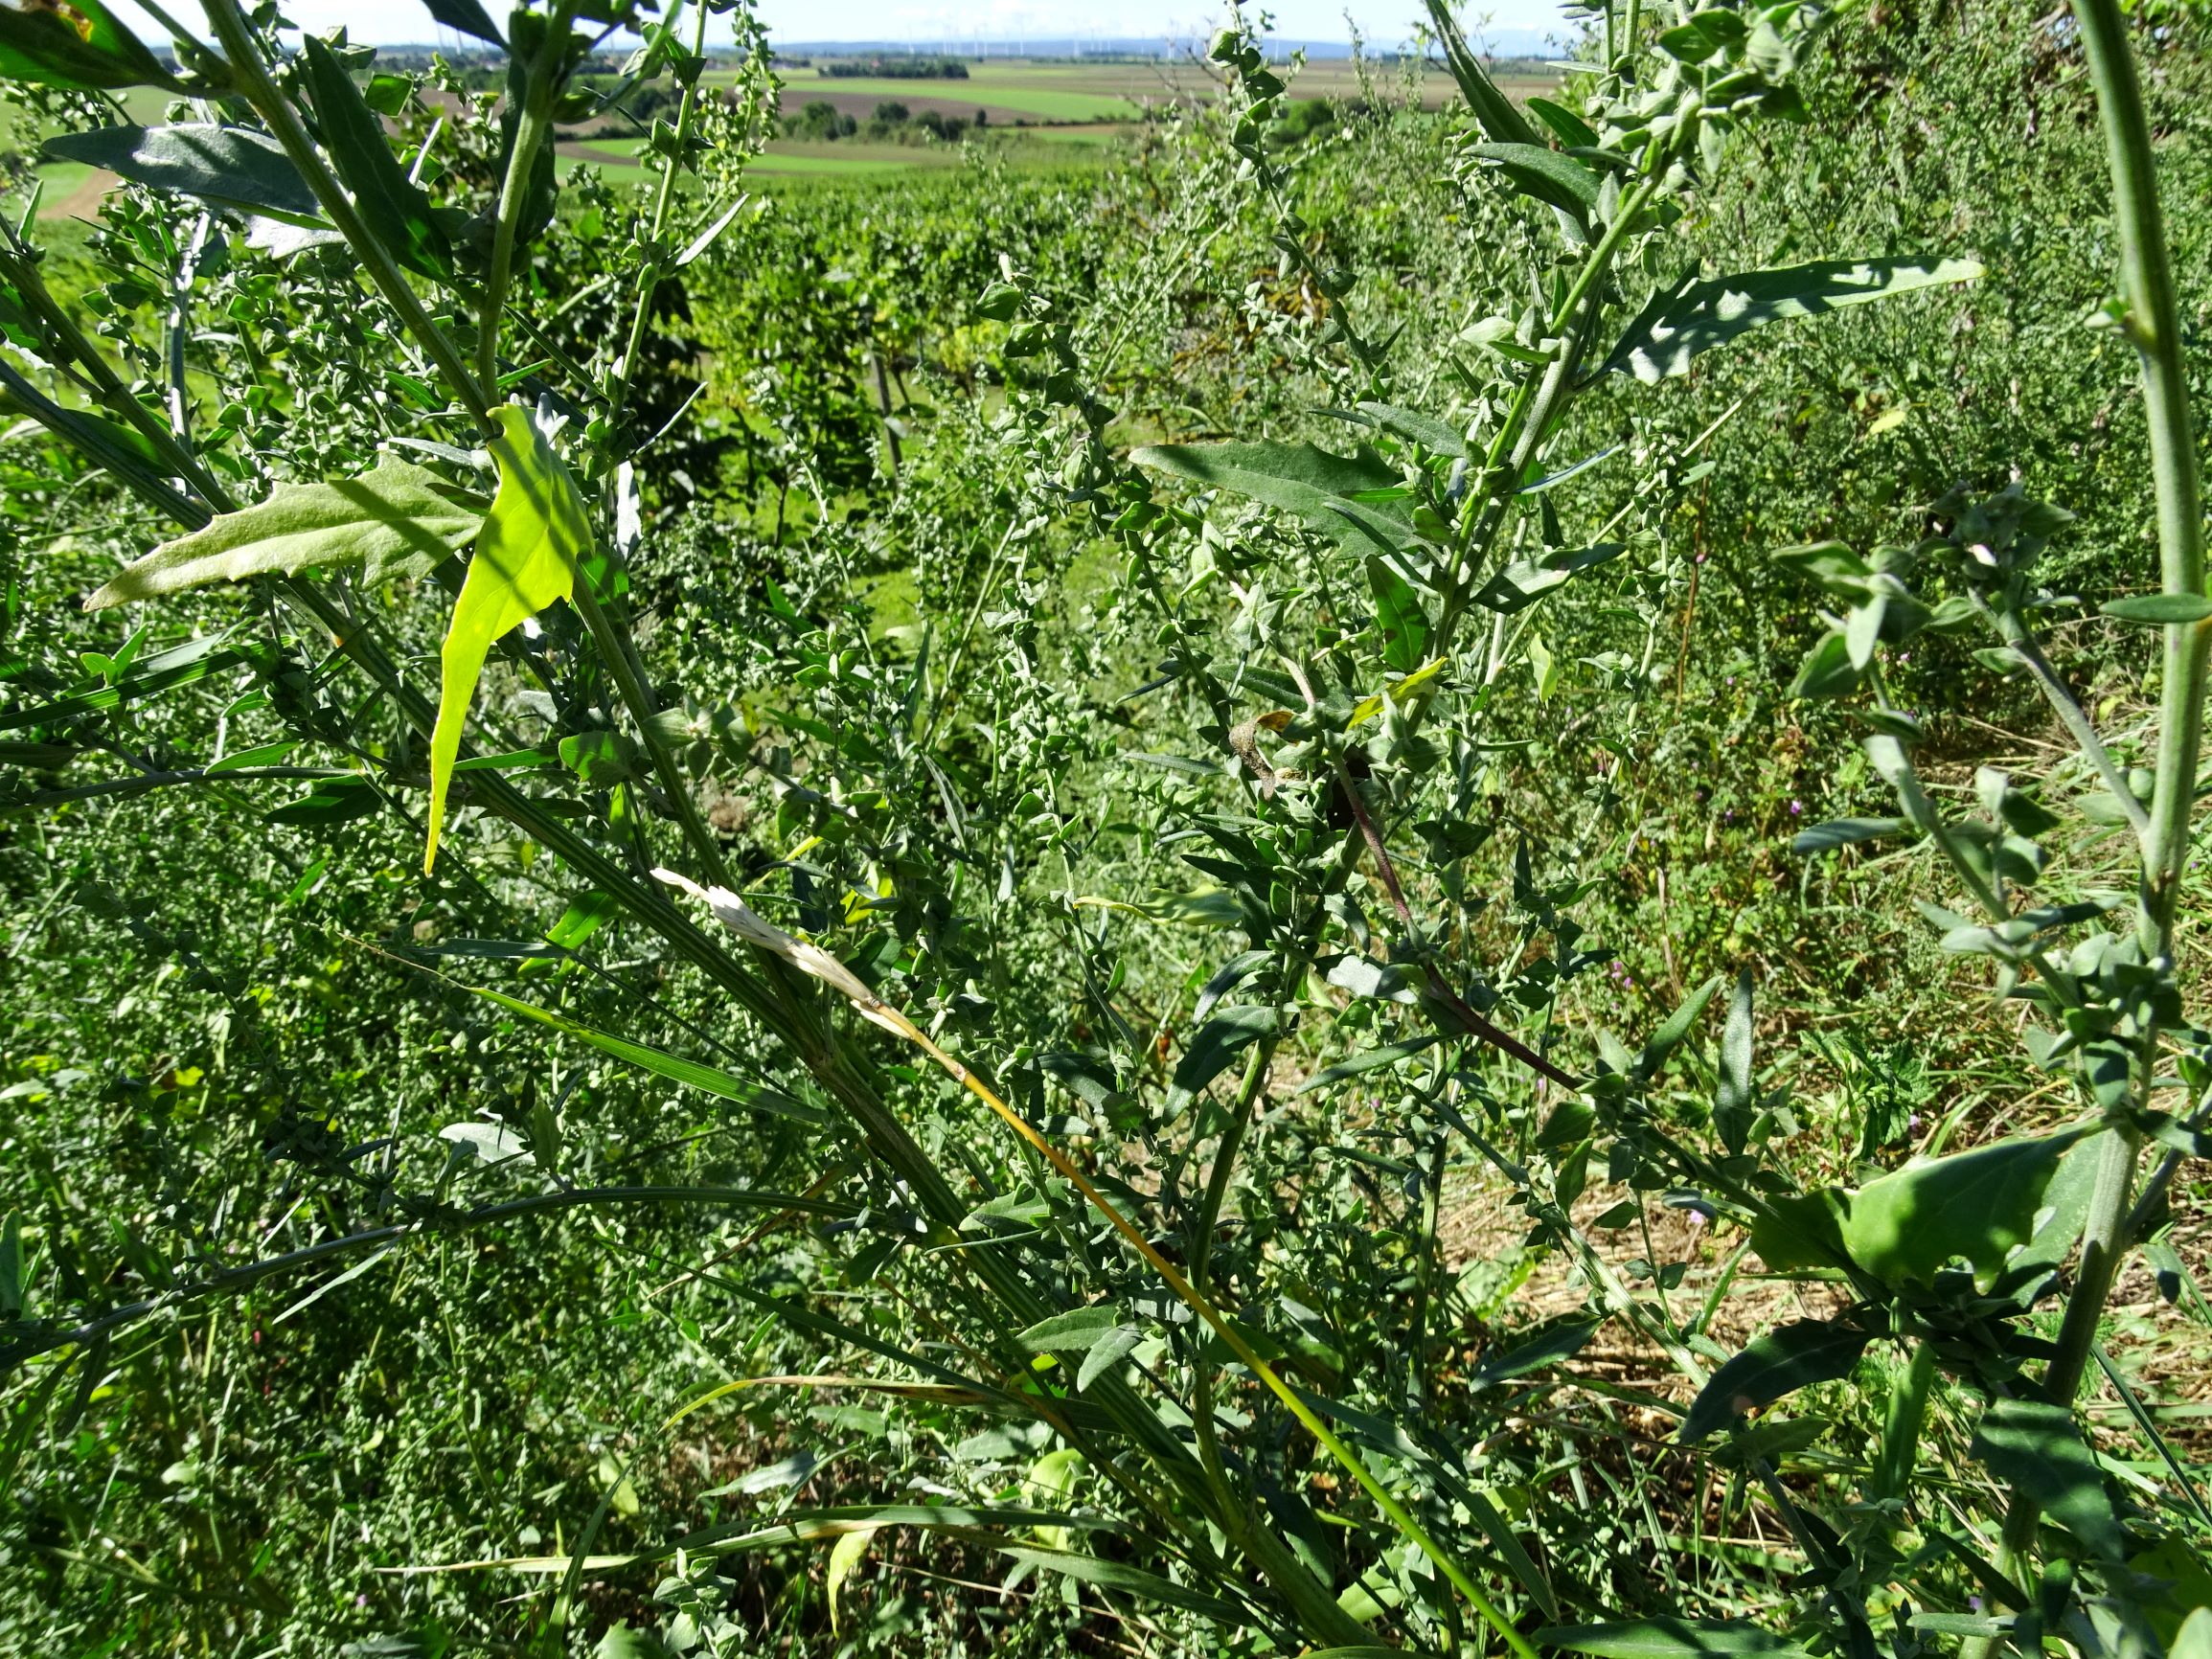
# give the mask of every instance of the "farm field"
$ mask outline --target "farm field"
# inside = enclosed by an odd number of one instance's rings
[[[1208,95],[1215,84],[1202,68],[1183,61],[1114,62],[1087,65],[992,58],[971,63],[967,80],[830,78],[799,65],[784,70],[783,108],[787,114],[816,99],[863,120],[879,101],[896,100],[915,110],[933,109],[946,116],[970,116],[981,108],[994,125],[1083,123],[1134,119],[1144,106]],[[1308,64],[1292,82],[1291,98],[1351,102],[1363,96],[1358,73],[1348,59],[1318,59]],[[1421,79],[1421,101],[1438,108],[1452,96],[1448,79],[1434,65]],[[1510,94],[1521,99],[1551,84],[1550,78],[1523,78],[1500,82]],[[1400,93],[1400,71],[1392,64],[1378,64],[1370,73],[1387,94]]]
[[[1038,165],[1038,145],[1105,144],[1130,131],[1146,103],[1201,96],[1213,83],[1187,62],[1082,64],[998,59],[974,63],[967,80],[827,78],[801,67],[787,71],[783,102],[787,114],[816,98],[863,122],[884,102],[902,102],[917,116],[925,109],[966,120],[984,110],[992,125],[1015,130],[1009,152],[1020,165]],[[878,144],[859,150],[778,140],[755,167],[764,185],[780,181],[876,177],[887,172],[950,165],[956,158],[933,148]],[[39,213],[44,218],[84,218],[114,181],[111,174],[93,174],[77,163],[45,163],[38,170],[47,183]],[[611,184],[626,188],[647,183],[650,175],[634,162],[634,140],[604,131],[559,145],[561,158],[599,165]],[[1293,84],[1291,98],[1351,101],[1360,96],[1360,82],[1349,62],[1328,58],[1311,63]],[[165,100],[143,89],[125,93],[124,104],[135,121],[157,121]],[[1421,79],[1420,102],[1436,108],[1449,96],[1448,80],[1432,68]],[[1552,85],[1549,80],[1522,78],[1500,82],[1511,97],[1520,101]],[[1384,64],[1374,69],[1378,82],[1392,96],[1403,95],[1398,70]]]
[[[1266,35],[1225,29],[1202,64],[982,60],[965,80],[788,75],[781,120],[764,119],[769,57],[710,58],[729,8],[438,0],[441,28],[513,38],[513,64],[367,55],[208,0],[206,55],[151,57],[124,11],[82,0],[0,14],[0,98],[12,100],[0,284],[0,1659],[2212,1659],[2212,582],[2205,507],[2212,421],[2212,10],[2154,0],[1579,7],[1562,63],[1491,74],[1442,0],[1421,75],[1323,60],[1286,88]],[[39,162],[40,126],[113,168]]]

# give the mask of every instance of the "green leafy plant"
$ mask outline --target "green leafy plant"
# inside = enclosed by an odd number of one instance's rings
[[[1639,923],[1657,747],[1722,718],[1684,695],[1737,403],[1707,387],[1850,327],[1916,329],[2017,279],[1996,248],[1778,245],[1705,275],[1717,227],[1816,125],[1821,41],[1843,26],[1818,6],[1602,7],[1551,97],[1513,98],[1439,3],[1428,21],[1458,102],[1371,95],[1322,128],[1291,111],[1296,71],[1240,25],[1211,45],[1221,96],[1152,123],[1128,173],[1026,182],[980,148],[958,185],[752,213],[743,168],[774,125],[772,60],[741,10],[437,5],[437,20],[505,51],[499,75],[414,67],[212,0],[204,43],[175,24],[174,73],[95,8],[20,14],[0,62],[61,125],[45,151],[123,178],[77,269],[0,225],[0,383],[42,447],[4,503],[79,614],[7,608],[6,803],[41,980],[85,937],[118,994],[40,993],[39,1031],[73,1055],[125,1028],[155,1063],[99,1072],[26,1049],[5,1089],[37,1118],[0,1252],[5,1467],[36,1473],[22,1551],[79,1609],[122,1582],[139,1631],[243,1644],[257,1617],[359,1650],[753,1651],[832,1643],[919,1652],[1112,1639],[1145,1651],[1921,1655],[1939,1641],[2130,1656],[2187,1650],[2212,1513],[2103,1334],[2131,1251],[2194,1297],[2166,1206],[2202,1145],[2212,1041],[2189,1019],[2182,959],[2207,637],[2185,339],[2126,19],[2097,0],[2073,11],[2111,158],[2123,293],[2101,316],[2140,355],[2163,578],[2098,614],[2164,632],[2157,708],[2120,742],[2051,662],[2046,552],[2069,522],[2019,485],[1944,493],[1901,540],[1826,539],[1772,557],[1813,635],[1791,686],[1812,735],[1746,723],[1753,774],[1859,723],[1836,780],[1852,812],[1795,831],[1807,858],[1905,841],[1933,854],[1880,893],[1935,924],[1928,958],[1982,958],[2071,1110],[1975,1121],[1917,1127],[1940,1056],[1884,1036],[1850,995],[1778,1032],[1743,932],[1677,960],[1664,872]],[[309,1611],[228,1476],[233,1382],[276,1414],[283,1346],[325,1379],[263,1442],[321,1435],[341,1490],[454,1460],[377,1545],[369,1585]],[[1960,777],[1917,709],[1909,659],[1983,627],[1982,668],[2025,677],[2080,752]],[[556,166],[561,126],[651,87],[640,194]],[[157,1577],[105,1519],[125,1441],[168,1461],[116,1502],[195,1517]],[[2075,1404],[2094,1363],[2158,1463],[2125,1468]],[[194,100],[163,125],[86,93],[144,84]],[[435,1406],[391,1407],[399,1351]]]

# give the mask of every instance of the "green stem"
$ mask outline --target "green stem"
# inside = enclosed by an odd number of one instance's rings
[[[1894,1378],[1884,1428],[1872,1483],[1872,1495],[1878,1500],[1902,1498],[1906,1493],[1915,1466],[1917,1448],[1935,1375],[1935,1354],[1933,1343],[1924,1338],[1915,1343],[1911,1357],[1904,1371]]]
[[[219,513],[237,510],[235,501],[178,439],[169,426],[131,393],[106,359],[47,288],[34,259],[10,256],[4,264],[26,305],[63,345],[72,362],[87,375],[102,403],[145,437],[159,457]],[[54,430],[54,421],[41,417],[42,422]]]
[[[393,257],[367,229],[345,192],[319,155],[291,105],[271,80],[251,30],[235,0],[204,0],[205,12],[229,62],[238,89],[269,127],[361,264],[376,290],[394,309],[479,423],[490,425],[490,402],[479,394],[464,355],[432,318]]]
[[[12,1365],[40,1352],[82,1343],[165,1309],[242,1290],[265,1279],[424,1233],[458,1231],[488,1223],[574,1208],[611,1203],[704,1203],[771,1207],[832,1216],[850,1214],[849,1206],[788,1194],[726,1188],[639,1186],[585,1189],[571,1188],[466,1211],[433,1208],[417,1218],[331,1239],[279,1256],[220,1270],[152,1298],[115,1308],[81,1326],[34,1332],[0,1352],[0,1361]]]
[[[2012,606],[1995,612],[1977,592],[1972,596],[1974,603],[2038,682],[2058,717],[2098,773],[2142,844],[2150,834],[2150,818],[2082,707],[2047,659],[2039,643]]]
[[[634,313],[621,361],[613,376],[606,427],[611,434],[617,430],[627,401],[632,378],[657,288],[664,276],[662,239],[673,199],[673,186],[685,153],[697,99],[696,76],[683,90],[675,123],[673,153],[667,157],[656,193],[648,243],[648,262],[640,275]],[[702,1],[695,7],[696,17],[691,57],[696,60],[702,57],[708,8]]]
[[[2149,121],[2119,0],[2076,0],[2073,7],[2097,100],[2112,183],[2126,331],[2137,348],[2147,417],[2164,594],[2195,598],[2205,589],[2202,514],[2177,297],[2157,193]],[[2149,961],[2170,966],[2202,740],[2203,706],[2212,636],[2200,622],[2166,627],[2156,778],[2144,844],[2138,939]],[[2104,1137],[2074,1284],[2041,1393],[2050,1403],[2071,1406],[2088,1364],[2096,1332],[2124,1253],[2140,1136],[2129,1127],[2114,1127]],[[2034,1545],[2040,1508],[2025,1492],[2016,1492],[2005,1523],[1998,1566],[2009,1573]],[[2139,1080],[2146,1097],[2155,1067],[2158,1031],[2149,1020],[2140,1039]]]
[[[705,873],[716,885],[729,887],[731,879],[718,844],[700,814],[694,791],[658,720],[658,711],[633,645],[627,633],[591,592],[588,577],[580,572],[571,597],[614,681],[619,693],[638,727],[663,788],[687,841]]]
[[[1487,452],[1484,472],[1490,490],[1461,547],[1453,578],[1439,618],[1437,654],[1445,652],[1473,588],[1473,580],[1504,525],[1518,484],[1577,390],[1576,377],[1599,309],[1598,289],[1608,270],[1658,191],[1663,174],[1645,178],[1622,202],[1605,233],[1585,261],[1551,325],[1559,342],[1558,354],[1538,379],[1525,381]],[[1408,712],[1416,720],[1432,693],[1423,693]]]
[[[499,401],[498,351],[501,323],[523,212],[530,194],[530,180],[538,149],[550,130],[561,59],[566,50],[570,11],[568,0],[560,0],[546,16],[537,49],[524,68],[522,93],[508,167],[502,183],[490,261],[478,320],[477,371],[483,399],[488,406]]]
[[[946,1053],[903,1015],[855,983],[839,989],[850,998],[856,989],[867,1000],[855,1003],[871,1021],[915,1044],[994,1112],[1064,1178],[1068,1180],[1168,1285],[1173,1293],[1205,1322],[1246,1368],[1360,1486],[1402,1536],[1413,1543],[1478,1613],[1518,1659],[1538,1659],[1535,1649],[1481,1589],[1452,1553],[1440,1544],[1307,1400],[1266,1362],[1215,1303],[1171,1263],[1146,1235],[1073,1162],[971,1072]]]

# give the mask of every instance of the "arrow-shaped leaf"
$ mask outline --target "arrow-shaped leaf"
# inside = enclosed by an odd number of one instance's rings
[[[1604,365],[1605,372],[1631,373],[1638,380],[1653,382],[1687,372],[1695,355],[1772,322],[1813,316],[1924,287],[1975,280],[1983,273],[1980,264],[1969,260],[1826,261],[1705,280],[1686,279],[1673,289],[1660,289],[1632,322]]]
[[[387,460],[362,477],[308,485],[279,485],[265,503],[217,517],[197,532],[162,544],[125,569],[84,602],[90,610],[150,599],[218,581],[238,581],[262,575],[362,563],[369,580],[425,573],[467,545],[484,521],[482,513],[455,502],[451,490],[435,474],[407,463]]]
[[[2043,1401],[2014,1398],[1995,1401],[1984,1416],[1969,1450],[2007,1487],[2030,1495],[2044,1513],[2107,1560],[2120,1560],[2127,1553],[2127,1541],[2095,1458],[2080,1435],[2069,1411]]]
[[[2016,1138],[1938,1159],[1917,1160],[1853,1193],[1841,1221],[1841,1240],[1853,1261],[1876,1279],[1894,1286],[1909,1279],[1931,1284],[1936,1272],[1954,1258],[1963,1258],[1979,1276],[2001,1269],[2007,1252],[2029,1239],[2046,1189],[2064,1152],[2090,1130],[2078,1128],[2044,1136]]]

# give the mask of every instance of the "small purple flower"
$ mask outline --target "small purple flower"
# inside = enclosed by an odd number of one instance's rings
[[[1687,1224],[1694,1235],[1700,1231],[1706,1224],[1707,1218],[1702,1211],[1693,1209],[1689,1213],[1687,1218]]]
[[[1922,1120],[1919,1113],[1909,1114],[1906,1128],[1907,1134],[1918,1134]]]
[[[1793,798],[1789,805],[1791,815],[1800,815],[1803,810],[1802,801]]]
[[[1982,1610],[1982,1599],[1976,1595],[1969,1597],[1970,1609],[1977,1613]]]

